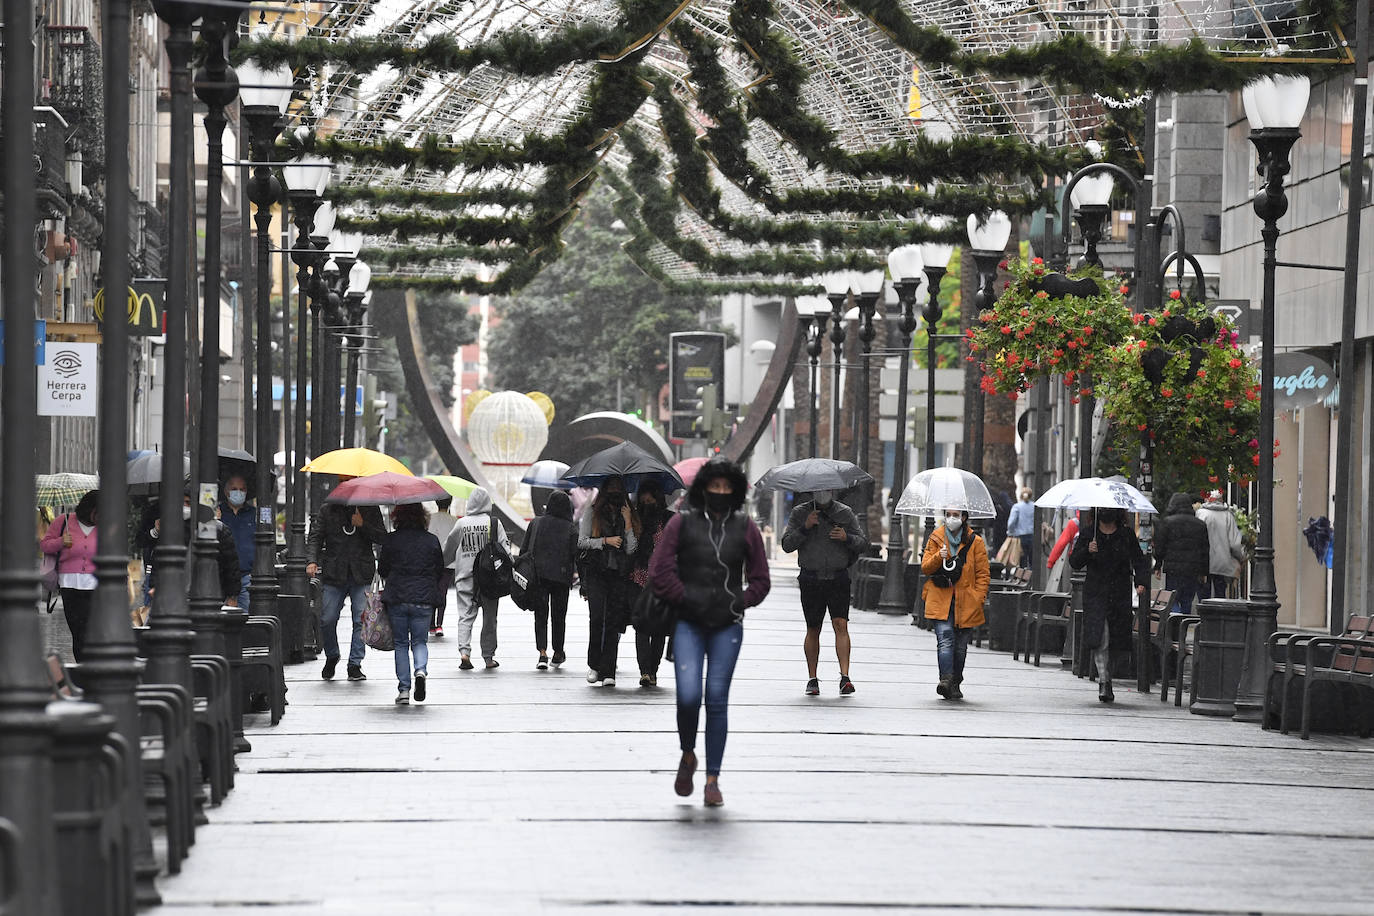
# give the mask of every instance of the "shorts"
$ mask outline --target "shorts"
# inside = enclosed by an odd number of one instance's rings
[[[847,570],[838,571],[832,579],[822,579],[805,575],[799,576],[800,595],[803,612],[808,629],[820,629],[824,621],[827,609],[832,619],[849,619],[850,579]]]

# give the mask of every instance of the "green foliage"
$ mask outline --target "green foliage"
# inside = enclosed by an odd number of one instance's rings
[[[655,399],[667,377],[668,333],[702,329],[700,314],[710,303],[700,298],[665,293],[658,284],[638,270],[620,249],[625,234],[611,227],[616,218],[610,190],[598,190],[586,198],[581,215],[567,229],[567,247],[563,254],[518,295],[495,304],[502,318],[491,334],[489,357],[495,372],[493,388],[523,391],[540,390],[551,396],[557,410],[557,422],[568,421],[588,412],[615,408],[617,380],[621,382],[624,407],[633,408]]]
[[[1205,303],[1176,299],[1157,314],[1133,315],[1133,332],[1104,356],[1095,380],[1121,452],[1131,454],[1130,444],[1146,434],[1154,440],[1157,488],[1199,494],[1228,482],[1243,484],[1253,477],[1258,460],[1259,387],[1257,366],[1240,349],[1235,331],[1226,317],[1212,314]],[[1187,336],[1167,342],[1161,334],[1171,318],[1192,322],[1214,320],[1217,332],[1203,341]],[[1159,384],[1148,380],[1143,363],[1149,353],[1164,358]]]
[[[1019,259],[1010,266],[1013,278],[992,308],[980,312],[978,325],[966,331],[971,353],[978,359],[983,374],[982,389],[989,394],[1018,394],[1028,390],[1037,379],[1062,373],[1065,385],[1075,392],[1073,400],[1077,404],[1082,372],[1088,371],[1131,332],[1131,314],[1119,289],[1113,288],[1097,269],[1083,270],[1079,279],[1092,278],[1098,293],[1087,297],[1068,295],[1053,299],[1038,286],[1050,275],[1039,257],[1026,262]],[[1091,387],[1081,389],[1081,394],[1092,395]]]
[[[936,326],[936,336],[962,334],[962,299],[961,264],[963,249],[956,247],[947,266],[947,270],[940,284],[938,302],[941,308],[941,314]],[[959,343],[936,340],[936,368],[961,368],[961,347]],[[921,324],[913,335],[912,354],[916,365],[925,368],[928,342],[928,328],[922,318]]]
[[[376,344],[381,352],[371,355],[369,368],[377,378],[380,389],[398,393],[398,417],[388,423],[388,452],[413,467],[433,452],[433,444],[418,418],[413,414],[396,348],[396,335],[408,334],[403,294],[396,289],[375,292],[370,315],[380,337]],[[417,290],[417,315],[428,361],[428,370],[445,406],[453,404],[453,359],[459,348],[474,341],[478,330],[477,317],[469,314],[469,299],[464,296]]]

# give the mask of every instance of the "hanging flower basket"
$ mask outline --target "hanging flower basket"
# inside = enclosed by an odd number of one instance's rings
[[[1213,314],[1205,303],[1186,300],[1175,290],[1160,313],[1132,315],[1133,331],[1098,363],[1095,378],[1106,416],[1112,423],[1116,440],[1124,446],[1144,435],[1150,436],[1155,447],[1156,471],[1178,490],[1199,494],[1228,482],[1245,483],[1253,478],[1258,460],[1259,387],[1257,365],[1240,349],[1239,335],[1226,317]]]
[[[1089,371],[1132,331],[1131,313],[1124,303],[1122,291],[1108,282],[1099,271],[1090,269],[1073,278],[1048,271],[1039,257],[1027,263],[1018,262],[1011,267],[1013,278],[993,307],[980,313],[977,325],[966,332],[972,360],[977,360],[983,373],[982,386],[986,393],[1016,395],[1029,389],[1037,379],[1061,373],[1075,400],[1081,394],[1092,394],[1091,387],[1082,388],[1082,372]]]

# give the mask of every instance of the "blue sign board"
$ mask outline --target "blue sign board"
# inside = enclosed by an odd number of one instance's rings
[[[45,365],[46,328],[46,321],[41,319],[35,319],[35,365]],[[4,320],[0,318],[0,366],[4,366]]]
[[[354,415],[360,417],[363,413],[363,390],[361,386],[355,386]],[[274,379],[272,385],[272,400],[279,403],[283,396],[283,382],[279,379]],[[340,384],[339,395],[341,402],[346,399],[346,386]],[[293,402],[296,396],[297,387],[293,382],[291,389]],[[305,389],[307,400],[311,393],[311,386],[308,382]],[[256,394],[256,383],[254,383],[254,391]]]

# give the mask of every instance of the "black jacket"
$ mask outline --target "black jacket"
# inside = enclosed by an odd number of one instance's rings
[[[1170,499],[1166,516],[1156,527],[1153,549],[1154,567],[1167,575],[1204,576],[1209,573],[1209,543],[1207,525],[1193,513],[1190,495],[1176,492]]]
[[[386,533],[379,509],[372,506],[359,507],[364,525],[355,528],[350,522],[354,508],[337,504],[326,504],[312,521],[308,543],[307,562],[318,564],[321,581],[325,584],[339,586],[368,585],[376,574],[374,545],[381,543]]]
[[[237,599],[241,590],[241,577],[237,547],[231,530],[220,521],[216,521],[216,570],[219,589],[225,599]],[[160,513],[155,503],[144,516],[136,542],[143,550],[145,568],[150,588],[157,588],[157,567],[154,561],[155,550],[159,543],[159,530],[153,526],[160,518]],[[188,550],[188,585],[194,572],[194,554],[195,530],[190,521],[182,521],[185,540]]]
[[[542,581],[565,585],[572,585],[577,553],[578,528],[571,520],[552,515],[543,515],[532,520],[527,529],[524,549],[532,551],[537,577]]]
[[[437,538],[426,530],[407,528],[400,528],[388,534],[382,541],[378,561],[378,571],[386,583],[382,597],[385,604],[411,604],[434,607],[442,603],[441,580],[444,570],[442,548]]]
[[[1102,625],[1108,626],[1111,646],[1117,649],[1124,649],[1131,645],[1131,627],[1136,599],[1135,586],[1148,586],[1149,566],[1133,530],[1122,523],[1112,534],[1106,534],[1088,527],[1080,531],[1069,557],[1069,564],[1074,569],[1086,569],[1083,591],[1084,623],[1084,644],[1092,648],[1100,643]],[[1088,549],[1095,535],[1100,549],[1095,555]]]

